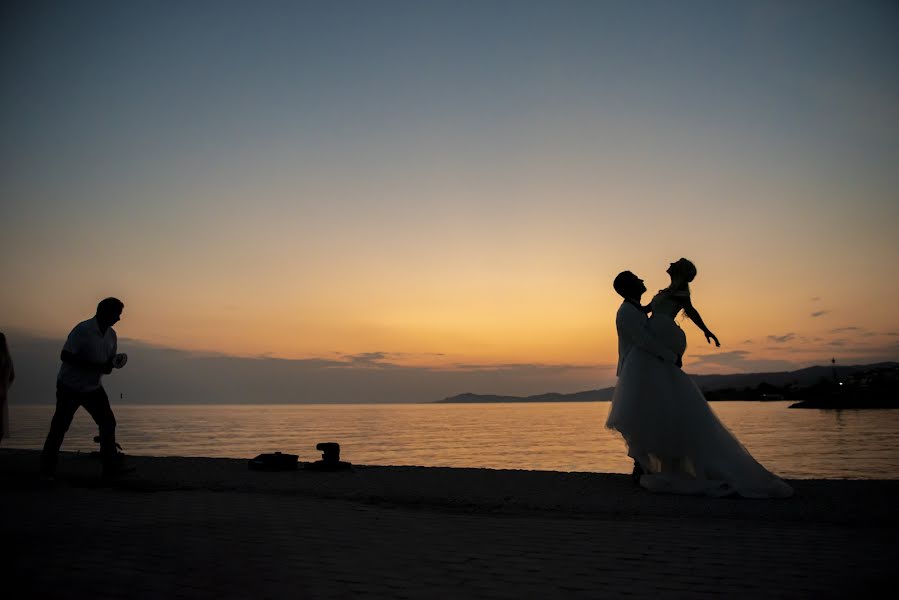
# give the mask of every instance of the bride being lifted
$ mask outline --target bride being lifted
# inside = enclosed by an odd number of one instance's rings
[[[652,298],[649,307],[642,307],[639,300],[646,288],[638,277],[628,271],[619,274],[614,283],[615,289],[625,298],[616,320],[619,338],[619,376],[606,425],[622,434],[633,459],[640,484],[651,491],[719,496],[738,495],[751,498],[789,497],[793,492],[790,486],[759,464],[716,416],[696,384],[679,367],[686,348],[686,336],[674,319],[682,311],[702,330],[708,341],[720,346],[717,338],[706,326],[691,301],[689,285],[698,273],[692,262],[682,257],[667,268],[671,283]],[[644,314],[651,310],[652,316],[647,320]]]

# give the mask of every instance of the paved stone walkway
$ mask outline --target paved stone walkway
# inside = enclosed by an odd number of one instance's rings
[[[484,509],[476,504],[445,506],[379,497],[331,497],[260,487],[218,490],[140,485],[140,476],[107,488],[84,476],[44,485],[22,470],[23,455],[0,454],[0,511],[3,544],[9,555],[3,565],[4,587],[23,590],[22,598],[529,598],[697,597],[719,595],[731,598],[810,598],[855,596],[890,577],[896,561],[896,519],[879,526],[875,522],[836,523],[816,518],[790,520],[765,518],[767,502],[753,502],[759,518],[690,514],[611,513],[545,509]],[[528,477],[527,472],[485,471],[484,478]],[[835,494],[857,482],[832,482]],[[885,481],[882,487],[891,495],[897,486]],[[397,498],[409,498],[409,490],[397,490]]]

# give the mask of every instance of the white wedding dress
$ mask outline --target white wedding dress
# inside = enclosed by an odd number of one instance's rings
[[[792,496],[793,491],[790,486],[759,464],[717,417],[692,379],[680,369],[638,348],[634,348],[626,358],[615,389],[606,426],[620,432],[625,439],[629,455],[640,464],[645,473],[640,479],[641,486],[655,492],[720,496],[738,495],[749,498],[779,498]],[[686,349],[686,336],[674,320],[682,306],[678,296],[689,292],[672,293],[664,289],[651,300],[652,315],[647,324],[650,334],[681,357]]]

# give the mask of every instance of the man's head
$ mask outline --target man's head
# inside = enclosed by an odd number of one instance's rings
[[[111,296],[100,301],[97,306],[96,316],[98,324],[104,329],[113,325],[119,321],[125,304],[118,299]]]
[[[642,295],[646,290],[643,280],[638,277],[630,271],[623,271],[617,275],[613,282],[613,286],[616,292],[624,298],[633,301],[639,302]]]

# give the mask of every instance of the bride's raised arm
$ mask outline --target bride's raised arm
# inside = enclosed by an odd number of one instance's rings
[[[720,343],[716,336],[712,333],[704,323],[698,311],[692,304],[689,296],[688,296],[681,299],[683,303],[685,313],[703,332],[708,343],[714,340],[716,347],[720,347]]]

